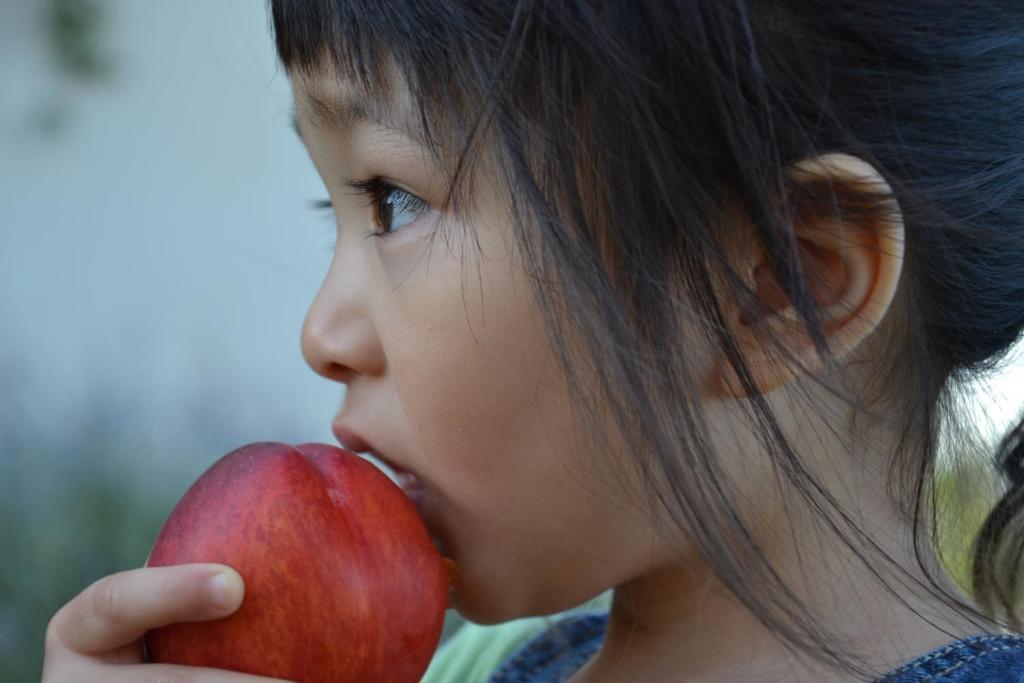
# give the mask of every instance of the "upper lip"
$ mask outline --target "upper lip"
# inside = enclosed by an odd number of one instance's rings
[[[355,431],[336,420],[332,424],[332,431],[338,441],[343,448],[358,453],[367,453],[372,455],[383,462],[398,473],[406,471],[375,447],[372,443]]]

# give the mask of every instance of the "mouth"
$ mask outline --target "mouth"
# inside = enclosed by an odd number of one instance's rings
[[[397,470],[395,472],[395,482],[406,494],[418,509],[422,509],[423,500],[426,494],[426,488],[422,481],[417,478],[413,473]]]
[[[427,485],[415,474],[405,469],[377,450],[370,442],[354,431],[335,421],[332,425],[332,431],[342,447],[357,454],[369,456],[383,465],[383,470],[405,494],[429,528],[430,524],[427,512],[429,495]],[[431,541],[444,557],[448,557],[445,543],[431,531]]]
[[[332,425],[332,431],[342,448],[361,455],[368,455],[384,465],[389,472],[395,475],[391,477],[395,479],[400,475],[411,474],[406,470],[376,449],[374,445],[354,431],[335,421]]]

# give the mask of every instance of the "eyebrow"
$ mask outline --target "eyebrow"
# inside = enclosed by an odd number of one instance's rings
[[[420,133],[412,129],[408,123],[397,116],[392,108],[384,106],[374,100],[339,99],[308,92],[302,96],[308,104],[312,116],[316,124],[338,130],[347,130],[362,124],[370,124],[376,127],[405,137],[425,147],[426,142]],[[291,116],[293,128],[299,137],[303,138],[297,113],[293,107]]]

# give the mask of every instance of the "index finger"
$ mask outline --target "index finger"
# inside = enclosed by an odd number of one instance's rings
[[[113,574],[96,581],[60,610],[54,617],[51,627],[54,635],[64,647],[81,654],[98,654],[114,650],[138,640],[148,630],[173,623],[210,620],[227,616],[240,606],[244,590],[244,583],[236,571],[227,566],[216,564],[190,564],[164,567],[146,567]],[[220,585],[219,600],[216,592],[218,581]]]

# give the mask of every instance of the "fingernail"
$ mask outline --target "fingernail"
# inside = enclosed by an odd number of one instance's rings
[[[240,603],[243,590],[241,583],[241,578],[235,571],[220,570],[209,579],[209,592],[212,603],[219,609],[233,611]]]

